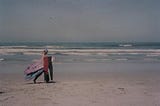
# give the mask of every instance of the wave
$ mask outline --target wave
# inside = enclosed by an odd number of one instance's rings
[[[125,58],[119,58],[114,60],[123,61],[127,61],[129,59]]]
[[[0,61],[4,61],[4,58],[0,58]]]
[[[36,58],[40,56],[41,55],[44,48],[48,48],[50,56],[51,55],[53,55],[59,57],[61,57],[56,59],[59,62],[107,62],[114,61],[118,62],[139,61],[153,61],[160,62],[160,43],[132,43],[128,42],[124,43],[114,43],[112,42],[108,43],[102,42],[104,43],[44,43],[38,42],[40,43],[24,43],[13,45],[15,44],[10,44],[2,45],[0,42],[0,62],[5,61],[10,61],[14,60],[19,61],[26,61],[31,60],[36,57]]]
[[[160,53],[151,53],[146,55],[148,57],[155,57],[160,56]]]
[[[49,49],[49,53],[57,55],[57,54],[66,55],[97,55],[106,56],[112,54],[123,55],[127,54],[134,55],[144,54],[148,56],[153,56],[160,55],[160,49]],[[43,49],[39,48],[41,49],[35,49],[15,48],[17,49],[11,48],[0,48],[0,53],[1,55],[5,55],[8,54],[6,55],[12,54],[17,55],[15,54],[22,55],[41,55],[41,54],[43,50]]]
[[[0,46],[0,49],[9,49],[16,48],[14,49],[23,48],[27,48],[29,46]]]
[[[58,46],[54,45],[56,46],[46,45],[48,46],[42,46],[42,47],[50,49],[61,49],[65,47],[63,46]]]
[[[132,47],[134,45],[130,44],[119,44],[119,47]]]
[[[153,48],[156,49],[160,49],[160,42],[0,42],[0,49],[1,47],[22,48],[45,48],[45,47],[54,49],[58,48],[71,49],[90,49],[97,48],[102,49],[121,48],[134,48],[134,49],[138,48],[142,49],[143,48],[149,49]]]

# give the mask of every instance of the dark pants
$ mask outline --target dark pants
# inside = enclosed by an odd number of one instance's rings
[[[47,84],[49,81],[49,74],[44,72],[44,79],[46,82]]]
[[[34,83],[35,83],[37,79],[43,72],[43,71],[37,75],[34,79]]]
[[[35,80],[33,80],[35,84],[37,79],[40,75],[42,75],[43,72],[44,74],[44,79],[48,84],[49,80],[49,76],[48,73],[46,73],[43,71],[37,75],[34,79]]]
[[[49,62],[49,66],[48,66],[50,74],[50,77],[52,81],[53,79],[53,69],[52,62]]]

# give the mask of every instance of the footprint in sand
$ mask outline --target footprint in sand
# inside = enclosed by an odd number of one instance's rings
[[[120,94],[126,94],[126,92],[125,88],[118,88],[118,89],[120,92]]]

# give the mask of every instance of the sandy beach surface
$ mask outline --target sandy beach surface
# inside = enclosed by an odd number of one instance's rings
[[[36,85],[31,81],[25,81],[22,73],[0,73],[0,106],[160,106],[160,81],[159,72],[150,70],[148,71],[144,71],[137,72],[119,71],[115,72],[111,71],[105,72],[81,72],[83,73],[78,72],[72,73],[74,72],[56,72],[54,79],[55,79],[56,83],[44,83],[42,75],[38,80]]]

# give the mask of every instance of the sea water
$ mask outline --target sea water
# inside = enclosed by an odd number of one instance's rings
[[[102,71],[106,71],[106,67],[109,70],[127,70],[132,69],[131,67],[135,68],[139,66],[142,70],[149,69],[154,69],[158,70],[158,68],[160,61],[160,43],[158,42],[0,42],[0,65],[1,69],[0,72],[19,72],[24,70],[27,66],[29,64],[33,63],[34,60],[42,58],[41,57],[42,52],[46,47],[49,51],[49,55],[52,55],[56,57],[56,59],[54,63],[57,65],[57,70],[62,71],[66,70],[83,71],[91,70],[98,71],[96,70]],[[64,65],[71,65],[72,68],[65,69],[68,67]],[[103,67],[103,69],[100,68]]]

